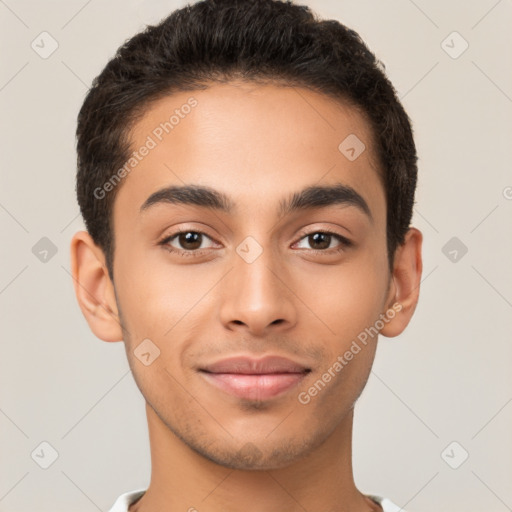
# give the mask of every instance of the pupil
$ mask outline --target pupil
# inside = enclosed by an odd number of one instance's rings
[[[309,237],[310,244],[314,245],[320,243],[320,247],[313,247],[319,249],[324,249],[329,247],[330,243],[330,236],[329,234],[321,233],[316,233],[314,234],[309,236]],[[322,244],[322,240],[323,238],[323,242]]]
[[[190,232],[180,234],[180,243],[184,248],[191,249],[196,249],[200,247],[201,243],[201,238],[200,240],[201,235],[198,233]]]

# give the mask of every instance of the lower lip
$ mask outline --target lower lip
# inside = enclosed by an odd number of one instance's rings
[[[252,400],[263,400],[272,398],[281,394],[289,390],[295,386],[305,377],[306,373],[259,374],[259,375],[238,374],[220,373],[210,373],[202,371],[202,375],[212,384],[222,390],[232,395],[242,398]]]

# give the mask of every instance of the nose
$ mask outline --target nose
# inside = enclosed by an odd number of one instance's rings
[[[284,268],[273,260],[271,250],[264,250],[255,261],[248,262],[238,255],[234,255],[234,267],[225,278],[220,311],[220,317],[223,324],[228,330],[242,330],[254,336],[261,336],[289,329],[296,324],[297,315],[293,290]]]

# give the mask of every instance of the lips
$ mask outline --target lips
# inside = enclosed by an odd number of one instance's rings
[[[211,384],[222,391],[240,398],[255,400],[267,400],[288,391],[297,385],[311,370],[302,364],[286,358],[277,356],[267,356],[260,359],[245,357],[233,357],[215,362],[200,369],[201,375]]]
[[[310,369],[298,363],[286,358],[277,356],[268,356],[258,359],[247,357],[234,357],[222,360],[206,366],[202,370],[212,373],[225,373],[238,374],[255,375],[285,373],[301,373]]]

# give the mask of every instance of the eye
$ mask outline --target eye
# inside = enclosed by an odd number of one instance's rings
[[[311,247],[302,247],[298,246],[298,248],[305,249],[311,248],[313,250],[323,252],[337,252],[342,251],[346,248],[351,246],[352,242],[346,238],[336,233],[328,231],[316,231],[306,235],[297,243],[299,244],[303,241]],[[332,242],[338,240],[338,245],[332,246]]]
[[[216,247],[215,241],[203,232],[192,230],[182,230],[174,233],[163,239],[159,244],[169,251],[183,257],[190,256],[199,256],[203,254],[203,251]],[[343,236],[330,231],[322,230],[324,231],[314,231],[301,238],[295,245],[298,249],[308,249],[314,252],[329,254],[341,252],[353,245],[352,242]]]
[[[189,230],[184,230],[175,233],[161,241],[160,244],[172,251],[183,252],[189,252],[198,251],[207,248],[202,244],[207,240],[213,241],[204,232]]]

